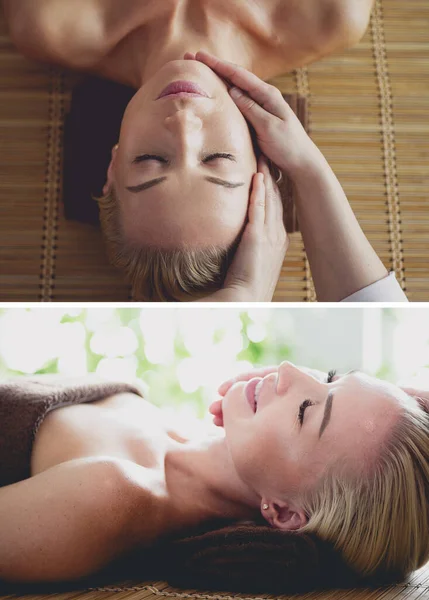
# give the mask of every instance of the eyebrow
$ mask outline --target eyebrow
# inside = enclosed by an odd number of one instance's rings
[[[331,413],[332,409],[333,396],[333,392],[330,392],[328,395],[325,406],[324,414],[323,417],[319,432],[319,439],[320,439],[330,420]]]
[[[322,435],[324,431],[329,423],[331,415],[333,399],[333,392],[329,392],[325,405],[325,408],[323,417],[319,432],[319,440]],[[349,375],[354,373],[361,372],[359,369],[353,369],[344,374],[343,376]]]
[[[168,179],[168,177],[161,177],[159,178],[153,179],[137,186],[126,187],[126,189],[132,193],[138,193],[158,185],[164,181]],[[215,177],[206,176],[204,179],[214,184],[222,186],[226,188],[233,189],[246,185],[245,182],[232,182]]]

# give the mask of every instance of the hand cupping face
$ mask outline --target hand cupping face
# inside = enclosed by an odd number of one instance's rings
[[[306,135],[299,121],[278,90],[262,81],[257,76],[238,66],[218,59],[204,52],[186,53],[185,59],[201,61],[227,82],[234,86],[239,86],[254,97],[238,101],[237,106],[254,129],[257,137],[257,144],[261,154],[258,159],[258,171],[254,176],[249,200],[248,221],[243,231],[240,242],[226,277],[223,289],[233,294],[235,301],[271,301],[277,284],[289,242],[284,225],[282,198],[278,184],[282,177],[281,159],[287,152],[285,145],[286,136],[278,129],[287,121],[296,120],[300,129]]]
[[[242,236],[241,241],[225,281],[225,286],[230,288],[244,291],[246,298],[250,301],[271,301],[277,284],[288,245],[288,239],[283,221],[283,211],[281,195],[278,187],[273,180],[265,157],[261,156],[258,161],[258,172],[254,177],[249,206],[248,222]]]
[[[189,53],[185,54],[185,58],[192,59],[202,62],[211,69],[230,86],[230,95],[245,118],[253,127],[255,131],[258,145],[262,153],[274,163],[280,170],[292,175],[295,171],[305,169],[312,161],[312,156],[317,149],[292,109],[285,100],[282,94],[278,88],[261,80],[258,76],[242,67],[228,61],[221,60],[206,52],[197,52],[196,56]]]

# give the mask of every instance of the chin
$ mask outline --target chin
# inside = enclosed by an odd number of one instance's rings
[[[224,427],[227,423],[230,416],[234,419],[238,417],[239,418],[247,415],[247,409],[251,409],[247,406],[247,401],[244,396],[245,383],[239,382],[233,386],[223,399],[222,408]]]

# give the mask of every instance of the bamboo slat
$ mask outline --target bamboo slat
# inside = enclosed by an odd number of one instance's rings
[[[255,595],[221,592],[214,590],[181,589],[170,586],[166,581],[134,581],[128,580],[99,587],[86,587],[80,586],[75,590],[65,592],[44,594],[40,593],[34,594],[27,592],[23,595],[15,594],[2,595],[0,590],[0,600],[48,600],[52,598],[59,600],[95,600],[113,598],[117,600],[159,600],[163,599],[212,600],[269,600],[273,599],[282,600],[424,600],[429,597],[429,564],[410,575],[407,581],[393,585],[374,588],[324,590],[302,594],[288,594],[275,596],[266,594]]]

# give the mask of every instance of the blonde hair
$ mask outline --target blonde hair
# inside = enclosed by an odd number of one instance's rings
[[[300,532],[313,532],[320,538],[329,542],[338,550],[347,564],[359,575],[379,582],[403,579],[412,571],[424,565],[429,559],[429,415],[420,409],[404,408],[404,412],[371,467],[351,474],[343,460],[330,468],[315,489],[305,491],[298,500],[309,519]]]
[[[167,250],[145,245],[137,247],[126,240],[122,230],[120,210],[113,185],[107,194],[99,198],[94,198],[99,204],[102,231],[106,242],[108,255],[111,264],[124,271],[132,287],[133,296],[138,300],[147,301],[187,301],[196,299],[221,288],[229,266],[237,248],[241,234],[229,248],[220,248],[211,246],[200,249],[177,249]]]

